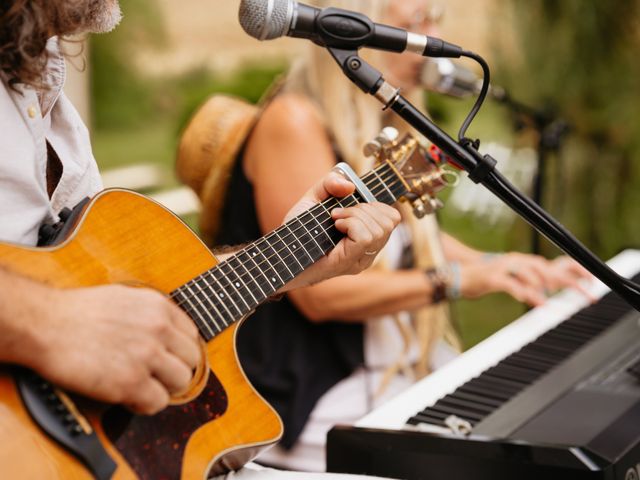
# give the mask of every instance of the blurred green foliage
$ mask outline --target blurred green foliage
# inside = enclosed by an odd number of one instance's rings
[[[640,245],[640,80],[640,63],[636,58],[640,45],[639,2],[627,0],[561,0],[500,0],[502,8],[511,10],[517,44],[506,49],[504,39],[498,39],[494,66],[496,82],[507,86],[514,97],[533,106],[549,107],[573,123],[572,134],[560,157],[553,160],[547,179],[547,194],[544,205],[603,258],[608,258],[624,247]],[[91,50],[94,152],[102,168],[145,162],[159,163],[172,172],[179,133],[195,109],[212,93],[228,93],[256,102],[274,79],[286,69],[286,64],[249,65],[229,76],[201,68],[176,76],[149,76],[137,70],[132,53],[141,46],[162,48],[167,38],[160,9],[153,0],[120,0],[126,16],[121,26],[111,34],[92,37]],[[523,306],[504,295],[493,295],[477,301],[460,301],[455,306],[465,345],[473,345],[523,313]],[[446,230],[467,243],[486,251],[528,250],[531,230],[521,220],[512,225],[488,229],[472,218],[453,215],[445,208],[440,221]],[[488,102],[469,131],[470,136],[514,145],[512,121],[505,108]],[[454,137],[473,101],[460,101],[432,95],[427,101],[434,120]],[[555,255],[558,251],[547,245],[546,254]],[[195,218],[187,219],[194,226]]]
[[[544,204],[565,223],[590,247],[606,259],[625,247],[640,246],[640,70],[637,54],[640,49],[640,2],[632,0],[501,0],[501,7],[510,10],[517,45],[505,47],[505,42],[496,39],[498,59],[497,77],[515,96],[532,105],[551,106],[572,124],[571,140],[546,179],[548,194]],[[519,52],[514,59],[513,51]]]
[[[179,134],[197,107],[212,93],[225,93],[241,97],[251,102],[257,102],[266,89],[286,68],[285,62],[267,65],[247,65],[230,76],[217,73],[204,68],[196,68],[183,74],[153,76],[147,75],[136,67],[134,54],[141,48],[161,48],[165,46],[167,37],[161,11],[157,3],[151,0],[120,0],[121,6],[125,15],[121,25],[110,34],[91,36],[90,58],[91,70],[92,125],[94,133],[94,150],[101,168],[108,168],[132,163],[149,162],[159,163],[171,170]]]
[[[138,125],[154,112],[153,91],[149,89],[148,81],[136,71],[132,61],[133,46],[142,45],[161,47],[165,44],[166,35],[161,11],[155,2],[148,0],[125,0],[121,2],[125,15],[121,24],[111,33],[104,35],[92,35],[90,53],[91,77],[91,96],[93,104],[93,127],[99,130],[125,128]]]

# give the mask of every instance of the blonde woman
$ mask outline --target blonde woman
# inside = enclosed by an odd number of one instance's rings
[[[281,467],[308,470],[324,470],[324,445],[327,432],[335,423],[350,423],[453,357],[461,349],[442,294],[471,298],[501,290],[532,306],[545,302],[544,292],[574,284],[585,273],[566,259],[551,262],[539,257],[513,253],[490,258],[439,232],[433,218],[417,222],[409,212],[403,212],[404,220],[378,258],[376,267],[357,276],[341,277],[289,293],[287,299],[261,307],[240,331],[239,346],[242,363],[256,387],[278,411],[285,422],[285,435],[280,445],[261,458],[265,463]],[[362,154],[362,146],[386,125],[402,126],[395,118],[381,113],[380,105],[348,82],[325,50],[311,46],[305,59],[293,68],[281,92],[269,103],[236,164],[227,197],[218,244],[237,244],[277,227],[287,210],[315,181],[340,161],[347,161],[361,174],[373,166]],[[412,30],[433,34],[434,11],[426,0],[332,0],[323,4],[360,11],[375,20]],[[369,60],[384,71],[388,80],[406,93],[415,96],[423,59],[416,55],[371,54]]]

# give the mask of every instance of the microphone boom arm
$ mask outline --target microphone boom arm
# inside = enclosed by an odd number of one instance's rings
[[[386,81],[381,73],[359,57],[357,50],[345,50],[328,47],[327,49],[350,80],[366,93],[375,97],[384,105],[384,109],[391,109],[446,154],[459,166],[469,173],[469,178],[476,183],[482,184],[540,233],[567,254],[573,258],[611,289],[617,293],[638,311],[640,311],[640,286],[619,275],[604,263],[563,226],[542,208],[519,191],[496,169],[497,161],[488,155],[483,156],[472,142],[457,142],[435,124],[400,94],[400,90],[392,86]]]

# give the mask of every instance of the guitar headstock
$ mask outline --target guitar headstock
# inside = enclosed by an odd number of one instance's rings
[[[441,200],[436,197],[437,193],[448,187],[457,185],[459,178],[457,172],[444,168],[444,156],[435,146],[428,150],[413,136],[408,134],[400,138],[397,130],[387,127],[373,140],[364,147],[365,156],[375,156],[377,163],[388,163],[402,181],[409,193],[402,199],[411,202],[416,218],[421,218],[436,211],[444,206]]]

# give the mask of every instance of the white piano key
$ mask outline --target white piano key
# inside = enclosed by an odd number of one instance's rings
[[[416,413],[434,404],[442,397],[453,392],[460,386],[526,345],[588,305],[589,302],[584,295],[574,290],[566,290],[551,298],[542,306],[532,310],[449,363],[358,421],[355,426],[367,428],[405,429],[407,420]],[[615,271],[626,277],[630,277],[640,271],[640,250],[627,250],[607,262]],[[585,286],[594,297],[600,299],[610,290],[597,279]]]

